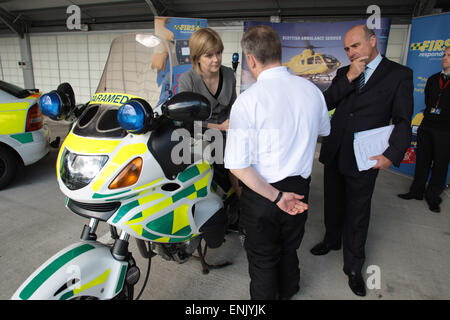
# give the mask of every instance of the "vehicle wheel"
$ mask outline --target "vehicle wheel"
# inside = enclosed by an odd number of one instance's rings
[[[18,166],[18,160],[16,155],[8,148],[0,146],[0,190],[7,186],[12,180],[16,174]]]

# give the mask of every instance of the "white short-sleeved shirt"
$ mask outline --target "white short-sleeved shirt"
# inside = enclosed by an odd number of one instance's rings
[[[256,82],[239,96],[232,106],[224,160],[226,169],[242,169],[251,166],[270,184],[291,176],[301,175],[305,179],[311,175],[314,156],[318,135],[327,136],[330,132],[330,122],[326,105],[322,92],[311,82],[307,80],[289,73],[285,67],[274,67],[260,73]]]

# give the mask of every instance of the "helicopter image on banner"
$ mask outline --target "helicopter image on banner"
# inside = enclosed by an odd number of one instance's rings
[[[301,53],[294,56],[287,62],[282,64],[291,69],[296,75],[311,78],[309,79],[327,78],[327,80],[331,80],[331,73],[338,69],[340,62],[336,58],[328,54],[314,52],[314,49],[323,47],[312,46],[307,40],[307,46],[283,46],[283,48],[306,48]]]
[[[96,92],[88,103],[76,106],[74,93],[69,83],[63,83],[55,90],[43,95],[40,100],[42,113],[54,120],[73,119],[73,124],[60,149],[56,164],[57,179],[61,191],[66,197],[66,207],[72,212],[90,220],[82,230],[80,241],[61,250],[43,264],[17,289],[12,299],[66,300],[71,299],[134,299],[134,287],[140,278],[140,271],[129,249],[129,239],[134,237],[141,255],[148,260],[147,276],[137,299],[141,296],[149,275],[152,257],[158,255],[164,259],[185,263],[197,249],[204,274],[212,267],[224,267],[228,262],[213,266],[207,264],[205,260],[206,248],[217,248],[223,244],[229,220],[228,210],[236,197],[227,178],[221,179],[209,158],[211,145],[208,141],[189,136],[188,162],[174,162],[172,151],[180,141],[172,138],[179,131],[188,132],[194,122],[209,119],[212,107],[204,96],[190,92],[184,92],[172,96],[172,82],[160,88],[157,83],[157,71],[151,68],[153,56],[168,47],[167,42],[151,33],[132,33],[119,36],[113,40],[105,67]],[[105,244],[97,241],[96,228],[103,222],[109,225],[113,244]],[[171,79],[173,57],[169,54],[168,61]],[[199,150],[202,156],[196,156]]]

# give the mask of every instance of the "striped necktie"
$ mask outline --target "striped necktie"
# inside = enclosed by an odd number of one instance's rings
[[[361,91],[365,84],[365,74],[368,68],[366,65],[364,72],[361,73],[359,77],[359,87],[358,85],[359,91]]]

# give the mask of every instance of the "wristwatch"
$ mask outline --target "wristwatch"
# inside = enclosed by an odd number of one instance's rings
[[[283,194],[280,190],[277,197],[273,202],[275,204],[277,204],[280,200],[282,197]]]

